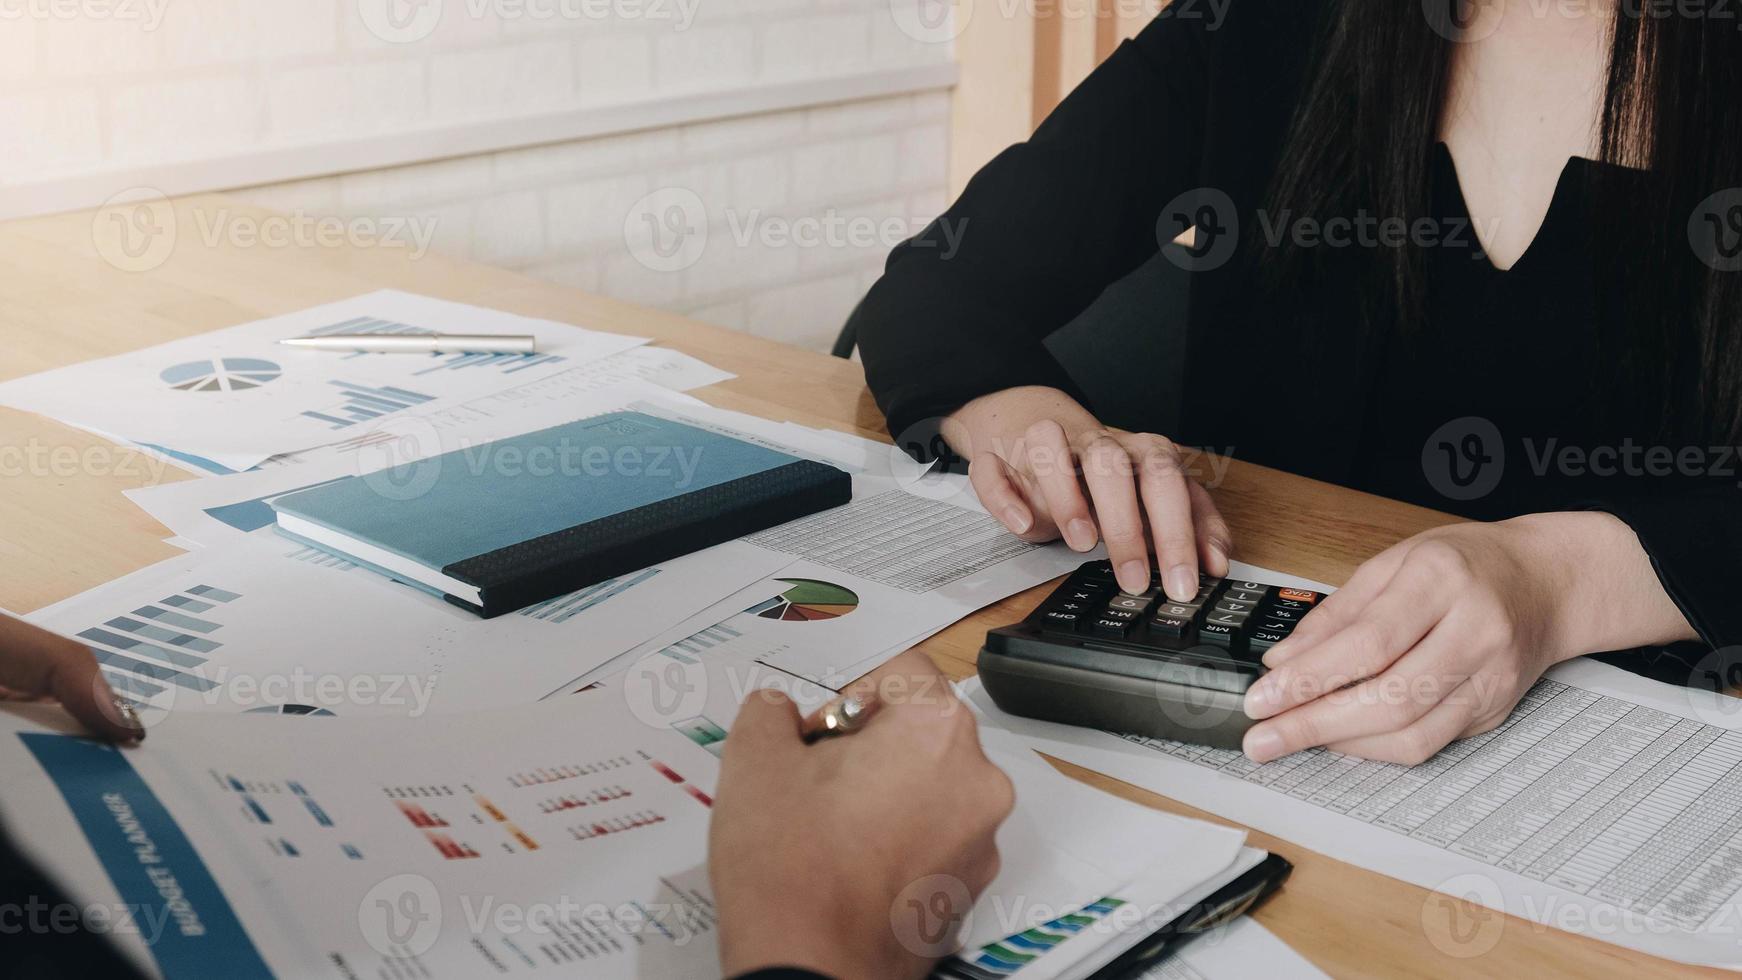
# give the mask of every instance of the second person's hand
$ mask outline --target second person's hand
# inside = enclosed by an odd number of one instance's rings
[[[1206,489],[1188,473],[1180,448],[1164,436],[1108,429],[1066,393],[1050,388],[1027,387],[1006,390],[971,401],[946,420],[942,432],[953,448],[970,460],[970,479],[984,507],[1014,533],[1029,541],[1063,540],[1073,549],[1084,553],[1103,540],[1120,586],[1131,593],[1149,588],[1152,544],[1166,594],[1175,601],[1189,601],[1197,591],[1199,571],[1217,576],[1226,575],[1233,537]]]
[[[999,867],[994,833],[1013,807],[1012,783],[982,752],[972,714],[925,655],[911,650],[848,689],[847,693],[873,692],[879,706],[860,732],[806,745],[799,711],[783,694],[761,690],[750,693],[726,741],[710,833],[710,872],[719,909],[722,967],[728,977],[770,967],[802,967],[844,980],[924,978],[936,958],[952,951],[957,926]]]

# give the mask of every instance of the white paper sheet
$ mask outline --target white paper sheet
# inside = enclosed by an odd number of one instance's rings
[[[1175,955],[1144,973],[1141,980],[1248,980],[1257,976],[1274,980],[1313,980],[1327,976],[1252,918],[1243,917],[1226,926],[1192,940]]]
[[[140,702],[149,720],[186,711],[320,710],[340,714],[390,714],[406,716],[531,702],[565,680],[624,651],[700,606],[782,567],[783,558],[734,541],[488,620],[333,556],[265,532],[169,560],[31,614],[29,621],[86,642],[103,662],[111,686]]]
[[[1244,831],[1183,817],[1128,802],[1065,776],[1034,754],[1024,742],[996,729],[984,728],[980,739],[989,759],[1006,772],[1016,788],[1018,806],[997,834],[1001,863],[999,874],[977,901],[962,938],[964,948],[975,949],[1078,910],[1096,900],[1142,889],[1157,902],[1170,902],[1229,868],[1245,841]]]
[[[956,939],[963,948],[974,949],[1073,912],[1109,895],[1130,894],[1147,913],[1173,902],[1232,866],[1244,840],[1243,832],[1150,809],[1109,795],[1060,774],[1017,737],[998,729],[980,728],[983,751],[1012,779],[1017,801],[1014,813],[999,830],[1000,873],[979,897]],[[733,652],[715,650],[698,659],[683,654],[646,661],[633,670],[574,694],[575,698],[619,698],[639,721],[650,726],[668,725],[711,751],[719,752],[745,698],[756,690],[773,689],[786,693],[807,713],[824,705],[836,693]],[[1116,931],[1103,931],[1099,941],[1115,940]],[[1128,923],[1139,905],[1124,913]],[[1070,958],[1059,957],[1054,964],[1065,966]],[[1037,969],[1031,976],[1054,975]]]
[[[1234,751],[1117,735],[1019,718],[998,711],[975,681],[965,688],[992,723],[1023,735],[1042,751],[1258,828],[1345,861],[1529,920],[1675,960],[1733,968],[1742,967],[1742,704],[1726,696],[1661,684],[1594,661],[1576,660],[1551,670],[1498,730],[1453,744],[1429,762],[1411,769],[1312,749],[1258,767]],[[1470,943],[1498,942],[1498,928],[1456,941],[1455,955],[1472,955]],[[1280,576],[1253,568],[1253,578],[1277,582]],[[1423,907],[1424,928],[1434,907]]]
[[[245,470],[277,454],[328,444],[352,435],[358,425],[407,410],[426,411],[541,378],[641,345],[646,340],[388,290],[1,383],[0,403],[133,441],[206,458],[234,470]],[[464,355],[347,354],[282,347],[276,341],[308,334],[417,331],[528,334],[538,337],[537,355]]]
[[[121,751],[51,734],[20,738],[40,713],[0,708],[0,769],[8,773],[4,818],[23,845],[86,909],[133,910],[147,937],[115,929],[117,941],[144,964],[152,951],[168,977],[291,977],[421,976],[433,979],[556,972],[593,978],[718,978],[714,907],[705,870],[707,826],[718,760],[672,731],[642,726],[610,700],[566,702],[431,720],[202,716],[195,722],[153,733],[149,749]]]

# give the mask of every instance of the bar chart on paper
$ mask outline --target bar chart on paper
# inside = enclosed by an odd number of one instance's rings
[[[641,346],[646,340],[384,290],[0,383],[0,403],[155,450],[195,469],[218,474],[249,471],[274,456],[305,452],[370,429],[378,420],[429,413],[479,399]],[[340,333],[395,335],[467,333],[531,335],[541,353],[522,354],[412,353],[342,353],[281,347],[281,340]]]
[[[214,689],[214,682],[194,672],[222,647],[212,636],[221,628],[222,607],[243,597],[238,593],[200,583],[75,634],[90,647],[112,689],[136,706],[169,692],[171,686],[202,693]]]
[[[649,568],[633,574],[610,579],[568,594],[550,599],[519,610],[518,615],[541,621],[559,624],[598,606],[657,576],[661,570],[657,568]]]

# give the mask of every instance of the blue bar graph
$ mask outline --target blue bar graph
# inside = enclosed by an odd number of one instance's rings
[[[165,629],[125,617],[117,617],[108,621],[104,625],[143,637],[201,653],[212,653],[220,646],[216,642]]]
[[[589,587],[530,606],[520,611],[520,615],[554,623],[562,623],[577,615],[601,604],[658,575],[660,570],[653,568],[644,570],[632,576],[609,579]]]
[[[222,644],[205,636],[221,628],[221,624],[152,605],[135,610],[129,615],[118,616],[76,634],[89,645],[114,690],[147,700],[166,691],[166,684],[200,692],[212,691],[218,684],[189,672],[203,666]],[[240,599],[242,595],[202,583],[159,601],[164,605],[200,612],[220,610],[223,605]]]
[[[155,680],[164,680],[184,688],[199,692],[211,691],[217,684],[203,678],[186,674],[171,668],[145,662],[100,648],[93,647],[92,651],[99,663]]]
[[[433,396],[392,386],[370,387],[342,381],[331,381],[330,384],[339,389],[342,401],[339,405],[324,411],[304,411],[302,415],[327,423],[334,429],[346,428],[361,422],[435,400]]]
[[[151,698],[167,689],[160,685],[113,670],[103,669],[102,673],[112,689],[136,695],[143,698]]]
[[[720,623],[694,634],[663,649],[660,653],[686,664],[700,663],[698,659],[706,650],[722,645],[742,635],[738,630],[724,623]]]
[[[133,610],[133,615],[140,616],[162,623],[203,634],[212,632],[220,628],[219,624],[184,615],[154,606],[147,606]]]
[[[319,826],[332,827],[334,823],[330,816],[312,799],[304,797],[304,804]]]
[[[154,658],[184,668],[197,668],[206,662],[205,658],[158,646],[130,637],[120,635],[97,628],[90,628],[78,634],[81,638],[101,643],[116,649]]]

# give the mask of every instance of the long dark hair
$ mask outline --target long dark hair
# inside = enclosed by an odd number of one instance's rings
[[[1603,161],[1652,172],[1643,195],[1637,182],[1598,181],[1597,215],[1613,215],[1614,240],[1602,243],[1600,281],[1626,283],[1627,309],[1611,310],[1592,338],[1614,375],[1599,382],[1618,393],[1657,392],[1656,415],[1653,435],[1675,430],[1730,442],[1742,437],[1742,272],[1719,271],[1695,255],[1688,222],[1714,192],[1742,186],[1742,32],[1733,18],[1689,15],[1686,6],[1654,0],[1620,0],[1609,30],[1611,46],[1601,117],[1600,152]],[[1272,186],[1270,207],[1320,217],[1366,213],[1412,219],[1429,213],[1432,154],[1438,135],[1454,47],[1473,5],[1491,0],[1341,0],[1327,15],[1317,57]],[[1339,257],[1301,249],[1280,253],[1272,264],[1285,276],[1311,276],[1321,262],[1353,262],[1338,273],[1356,277],[1361,315],[1370,326],[1407,331],[1418,317],[1425,299],[1425,259],[1420,247],[1406,246]],[[1742,208],[1707,219],[1734,223]],[[1712,231],[1727,236],[1742,231],[1732,224]]]

